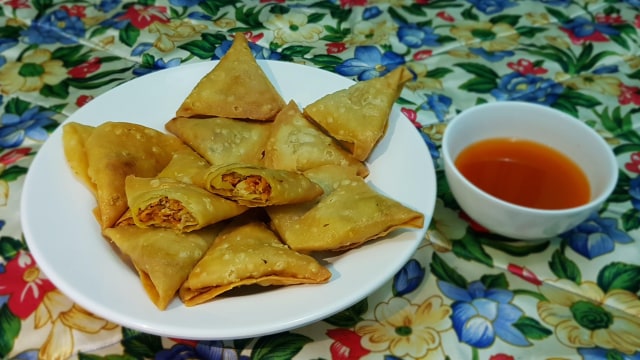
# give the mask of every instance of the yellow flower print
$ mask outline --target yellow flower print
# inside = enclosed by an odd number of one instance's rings
[[[75,349],[75,340],[74,331],[88,334],[96,334],[104,330],[113,330],[118,328],[118,326],[92,314],[77,305],[57,290],[53,290],[46,294],[42,303],[37,309],[35,315],[35,326],[38,330],[48,324],[51,324],[51,329],[46,340],[41,347],[39,353],[39,359],[66,359],[79,349]]]
[[[349,45],[369,45],[384,44],[388,43],[390,34],[396,34],[398,26],[394,23],[387,20],[377,22],[365,21],[356,23],[352,28],[351,34],[345,39],[345,43]]]
[[[607,95],[618,97],[620,94],[620,86],[621,82],[619,78],[607,75],[589,74],[585,74],[577,76],[571,77],[566,80],[562,81],[562,84],[569,88],[581,90],[588,90]]]
[[[313,23],[308,23],[308,18],[306,14],[292,11],[286,14],[276,14],[272,16],[263,23],[268,28],[274,31],[274,40],[276,43],[283,44],[294,42],[315,42],[319,39],[324,30],[320,25]]]
[[[57,84],[67,77],[67,71],[63,66],[62,60],[51,59],[51,51],[44,49],[35,49],[35,50],[23,56],[20,61],[8,62],[0,69],[0,91],[4,94],[14,93],[19,91],[26,92],[38,92],[45,84],[52,85]]]
[[[218,27],[222,28],[223,29],[227,29],[232,28],[236,26],[236,22],[234,19],[228,18],[221,18],[219,19],[214,21],[214,24]]]
[[[450,31],[453,36],[462,41],[467,45],[471,47],[480,47],[489,52],[493,52],[509,50],[513,49],[517,47],[520,36],[517,32],[511,25],[504,23],[493,24],[488,22],[481,22],[477,23],[458,25],[453,27]]]
[[[561,49],[567,49],[571,46],[563,37],[549,36],[549,35],[544,37],[544,38],[548,43]]]
[[[163,52],[169,52],[174,50],[176,46],[175,43],[181,41],[191,38],[195,35],[197,35],[207,29],[207,26],[202,24],[194,24],[185,20],[173,20],[167,23],[153,22],[148,28],[149,32],[152,33],[158,34],[158,38],[154,42],[154,47]]]
[[[628,58],[627,56],[624,60],[631,69],[634,70],[640,68],[640,56],[629,56]]]
[[[375,309],[375,320],[365,320],[358,323],[355,328],[356,333],[362,336],[361,342],[364,347],[375,352],[389,352],[396,357],[403,358],[409,357],[416,358],[424,358],[434,354],[440,354],[442,345],[440,333],[451,328],[451,321],[449,317],[451,310],[449,306],[442,303],[442,298],[438,296],[432,296],[419,305],[411,303],[404,297],[395,297],[386,302],[379,303]]]
[[[479,56],[472,53],[467,49],[466,48],[464,49],[454,49],[447,52],[448,55],[452,57],[463,59],[475,59],[479,57]]]
[[[523,17],[533,25],[545,25],[550,23],[550,18],[548,14],[546,13],[526,13]]]
[[[442,90],[443,86],[442,81],[439,79],[428,78],[427,76],[428,70],[427,65],[419,62],[413,62],[406,65],[416,76],[416,80],[408,82],[405,86],[409,89],[413,91],[422,90]]]
[[[637,295],[625,290],[615,289],[605,293],[600,289],[596,283],[588,281],[578,284],[565,279],[560,279],[556,281],[551,281],[540,287],[540,291],[549,300],[539,302],[537,308],[540,318],[546,323],[555,327],[555,333],[559,341],[566,346],[577,348],[599,347],[606,349],[614,349],[630,355],[640,349],[640,318],[640,301]]]

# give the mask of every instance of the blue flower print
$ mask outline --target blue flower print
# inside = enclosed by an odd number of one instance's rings
[[[57,122],[51,118],[57,113],[49,110],[43,110],[39,107],[34,107],[27,110],[21,115],[9,113],[4,113],[0,118],[0,147],[5,148],[14,148],[20,146],[24,141],[26,137],[37,141],[45,141],[48,137],[48,131],[44,128]]]
[[[618,65],[602,65],[604,66],[600,66],[592,71],[595,74],[607,74],[618,73],[619,69]]]
[[[111,11],[119,6],[121,2],[121,0],[101,0],[97,6],[96,7],[98,10],[104,13],[107,13]]]
[[[517,5],[517,3],[507,0],[466,0],[470,3],[477,9],[483,13],[489,15],[496,14],[501,12],[507,8],[513,7]]]
[[[166,62],[161,58],[154,61],[152,68],[146,67],[136,67],[133,71],[134,76],[142,76],[156,71],[165,69],[178,66],[182,63],[180,58],[174,58]]]
[[[498,88],[491,90],[491,94],[499,101],[512,100],[516,100],[530,102],[545,105],[550,105],[555,103],[560,94],[564,91],[564,87],[560,84],[550,79],[547,79],[530,74],[521,74],[516,71],[505,76],[499,81]]]
[[[632,354],[626,354],[618,351],[614,349],[592,348],[579,348],[578,352],[584,360],[608,360],[612,359],[627,360],[640,360],[640,350]]]
[[[640,176],[637,176],[630,181],[629,188],[629,194],[631,197],[631,204],[635,209],[640,210]]]
[[[624,4],[625,3],[634,7],[636,7],[640,8],[640,0],[624,0]]]
[[[585,17],[578,17],[567,22],[562,24],[562,27],[568,30],[576,36],[580,38],[588,37],[592,35],[597,31],[603,34],[608,35],[618,35],[619,31],[608,24],[604,23],[594,23],[589,19]]]
[[[235,350],[231,348],[226,348],[221,341],[200,341],[194,347],[180,343],[172,346],[170,349],[165,349],[158,352],[155,357],[155,360],[179,360],[188,359],[211,360],[229,360],[246,359],[247,357],[243,356],[239,356]]]
[[[569,6],[571,4],[572,0],[539,0],[541,3],[552,6],[565,7]]]
[[[335,71],[339,74],[345,76],[357,76],[358,80],[362,81],[382,76],[405,63],[404,57],[396,53],[389,51],[383,53],[375,46],[357,46],[354,52],[354,58],[347,59],[342,63],[336,66]]]
[[[585,257],[591,259],[613,251],[616,243],[626,244],[633,242],[633,239],[626,233],[618,228],[617,220],[612,218],[602,218],[595,212],[586,220],[573,229],[561,235],[561,238],[565,239],[570,247],[575,251]]]
[[[433,28],[425,26],[419,26],[415,24],[404,24],[399,27],[397,34],[400,41],[405,45],[411,48],[418,48],[424,46],[438,46],[439,35],[435,33]]]
[[[27,29],[22,31],[21,35],[26,37],[26,42],[30,44],[53,44],[58,43],[67,45],[77,43],[78,38],[83,38],[86,31],[84,24],[79,16],[70,16],[66,11],[58,9],[33,22]]]
[[[469,48],[469,51],[473,54],[477,55],[488,61],[493,62],[497,62],[509,57],[515,56],[515,52],[510,50],[498,51],[490,52],[480,47],[477,48]]]
[[[1,53],[15,46],[19,43],[17,39],[9,38],[0,38],[0,53]],[[0,66],[2,65],[1,63]]]
[[[282,57],[280,53],[271,51],[270,49],[264,47],[252,42],[249,42],[249,47],[254,57],[259,60],[265,59],[272,60],[280,60]],[[222,58],[228,51],[232,44],[232,40],[225,40],[215,49],[214,53],[213,60],[218,60]]]
[[[427,100],[420,107],[420,109],[434,112],[439,122],[444,122],[447,114],[448,114],[450,106],[452,105],[452,100],[450,97],[440,94],[427,95]]]
[[[202,1],[200,0],[169,0],[169,3],[174,6],[183,7],[189,7],[196,6]]]
[[[103,27],[112,28],[117,30],[121,30],[125,28],[130,22],[130,20],[124,17],[124,16],[126,12],[124,11],[120,11],[116,13],[112,16],[112,17],[101,22],[100,25]]]
[[[421,284],[424,279],[425,273],[425,269],[421,266],[419,262],[414,259],[410,259],[394,277],[393,282],[393,290],[394,296],[403,296],[413,291]]]
[[[382,14],[384,12],[377,6],[372,6],[364,9],[362,16],[363,20],[370,20],[375,18]]]
[[[497,337],[510,344],[518,346],[526,346],[531,344],[526,337],[513,325],[523,314],[522,310],[510,303],[513,298],[513,293],[505,289],[487,289],[483,283],[479,281],[470,282],[466,290],[443,281],[438,281],[439,286],[444,295],[455,301],[451,304],[452,312],[451,317],[454,329],[460,341],[478,348],[486,348],[492,345]]]
[[[438,147],[433,141],[428,134],[423,131],[419,131],[421,136],[428,148],[430,153],[430,155],[434,161],[434,166],[436,166],[437,163],[435,161],[436,160],[440,158],[440,153]]]

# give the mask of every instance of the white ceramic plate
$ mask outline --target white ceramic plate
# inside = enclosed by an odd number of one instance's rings
[[[428,149],[413,125],[394,108],[387,134],[369,159],[371,173],[367,180],[380,191],[425,214],[426,219],[424,229],[394,232],[387,237],[334,257],[326,258],[333,277],[327,284],[282,287],[217,299],[194,307],[186,307],[176,298],[165,311],[159,311],[147,297],[134,271],[123,263],[107,242],[101,237],[99,227],[92,214],[96,200],[72,174],[64,158],[60,127],[54,132],[35,157],[25,180],[21,208],[22,225],[29,248],[41,268],[60,290],[89,311],[124,326],[153,334],[192,339],[229,339],[259,336],[296,328],[322,319],[348,307],[374,291],[395,274],[411,256],[421,241],[432,216],[436,195],[436,183],[433,165]],[[218,62],[212,61],[173,68],[150,74],[123,84],[96,98],[73,114],[68,120],[95,126],[106,121],[128,121],[162,130],[194,85]],[[324,95],[352,85],[353,81],[327,71],[292,63],[260,60],[261,65],[285,100],[293,99],[302,107]]]

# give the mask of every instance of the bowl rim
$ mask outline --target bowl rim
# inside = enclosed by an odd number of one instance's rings
[[[612,193],[618,181],[619,175],[617,161],[614,152],[604,139],[596,131],[581,120],[571,115],[554,108],[548,106],[532,103],[520,101],[498,101],[496,102],[486,103],[475,105],[465,109],[456,115],[449,122],[445,128],[441,144],[441,149],[445,172],[450,171],[463,182],[464,185],[470,188],[476,193],[507,208],[531,214],[547,215],[557,215],[581,212],[601,205]],[[458,119],[463,116],[467,116],[471,112],[486,110],[497,107],[503,107],[505,106],[518,106],[535,108],[555,115],[565,121],[569,121],[573,120],[572,124],[583,129],[592,135],[597,145],[607,150],[605,155],[611,176],[601,191],[594,197],[584,204],[572,207],[559,209],[544,209],[529,207],[512,203],[494,196],[483,190],[470,181],[460,172],[451,156],[449,147],[450,143],[451,132],[448,131],[452,125],[456,125]],[[470,145],[471,143],[462,147],[463,149]]]

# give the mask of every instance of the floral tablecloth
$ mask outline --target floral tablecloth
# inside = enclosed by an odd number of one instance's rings
[[[640,359],[640,133],[640,1],[554,0],[526,1],[507,0],[335,1],[138,0],[64,1],[52,0],[0,0],[0,358],[19,359],[188,359],[377,359]],[[128,329],[88,312],[61,293],[34,262],[22,234],[19,212],[22,187],[31,162],[50,133],[73,112],[107,90],[148,73],[183,64],[219,59],[228,49],[233,32],[246,32],[256,57],[303,63],[361,81],[380,76],[404,63],[415,74],[398,101],[404,115],[423,136],[436,165],[438,197],[433,218],[423,243],[398,274],[366,299],[323,321],[279,334],[233,341],[197,341],[159,337]],[[461,110],[482,102],[520,100],[546,105],[571,114],[595,128],[613,148],[619,162],[619,183],[603,207],[580,226],[558,237],[536,242],[524,242],[492,235],[467,217],[452,197],[441,170],[439,146],[448,121]]]

